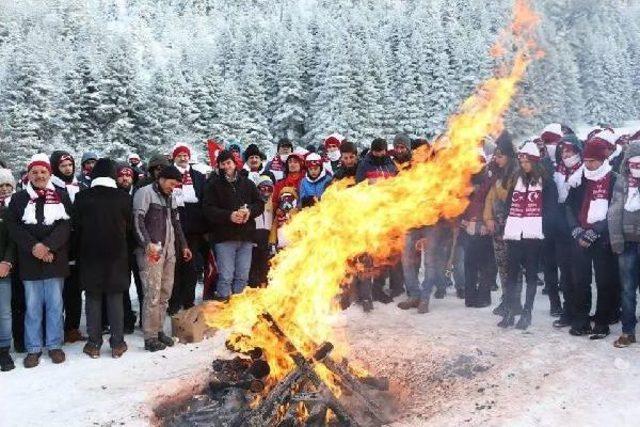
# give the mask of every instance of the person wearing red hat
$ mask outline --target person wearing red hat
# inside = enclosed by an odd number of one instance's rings
[[[554,224],[560,214],[557,201],[558,197],[556,186],[542,165],[540,150],[534,142],[528,141],[517,151],[520,168],[515,185],[507,199],[507,209],[508,213],[504,229],[504,239],[507,245],[507,279],[505,299],[507,303],[507,311],[498,326],[505,328],[513,325],[515,315],[521,314],[515,328],[525,330],[531,325],[532,313],[537,287],[540,252],[545,235],[550,235],[556,232]],[[520,314],[521,296],[519,290],[518,283],[522,268],[525,272],[526,284],[525,304]]]
[[[345,137],[338,133],[334,133],[325,138],[323,144],[326,155],[330,163],[331,168],[329,172],[333,173],[338,170],[340,164],[340,160],[341,154],[340,147],[343,142],[345,142]]]
[[[607,128],[596,133],[588,140],[603,145],[607,160],[612,169],[613,172],[618,173],[620,170],[621,163],[623,158],[622,153],[622,145],[618,144],[619,139],[620,136],[615,133],[613,129]]]
[[[25,343],[28,354],[24,361],[25,367],[32,368],[38,365],[44,346],[48,349],[49,356],[54,363],[64,363],[65,355],[62,349],[63,341],[63,305],[62,292],[65,278],[69,275],[68,253],[71,228],[70,222],[71,202],[66,191],[55,187],[51,181],[51,167],[48,155],[36,154],[30,161],[27,168],[29,181],[25,189],[13,195],[5,216],[5,220],[11,237],[17,243],[18,272],[23,283],[27,310],[25,317]],[[46,318],[46,331],[43,338],[43,312]]]
[[[595,137],[585,144],[583,155],[584,167],[580,182],[574,187],[570,189],[566,202],[567,217],[574,242],[571,249],[571,279],[565,296],[567,320],[571,323],[570,334],[576,336],[591,335],[592,340],[602,338],[609,334],[609,324],[618,316],[619,277],[616,258],[610,246],[607,218],[613,188],[616,178],[608,161],[610,147],[606,140]],[[594,329],[590,321],[592,270],[594,271],[597,290],[597,303]]]
[[[204,236],[207,231],[207,224],[202,212],[202,204],[204,188],[206,180],[205,175],[191,167],[190,163],[192,155],[190,148],[183,144],[177,144],[174,148],[172,154],[174,166],[181,172],[182,182],[174,191],[180,217],[182,229],[187,240],[187,245],[195,252],[204,245]],[[194,306],[195,300],[195,292],[198,275],[196,261],[193,257],[187,260],[178,260],[174,277],[174,284],[171,298],[169,302],[169,314],[173,315],[181,309],[188,309]]]

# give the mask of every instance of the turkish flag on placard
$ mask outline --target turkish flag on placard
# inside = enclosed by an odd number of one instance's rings
[[[214,139],[207,139],[207,149],[211,168],[216,168],[217,164],[217,158],[219,154],[225,147]]]

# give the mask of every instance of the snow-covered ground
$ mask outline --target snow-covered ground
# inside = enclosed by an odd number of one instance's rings
[[[526,332],[499,329],[495,326],[498,320],[489,309],[468,309],[452,295],[443,300],[433,300],[431,313],[424,315],[399,310],[393,305],[377,305],[372,313],[365,315],[357,305],[338,315],[337,322],[347,335],[353,347],[353,355],[374,373],[393,378],[392,392],[397,401],[399,417],[394,426],[442,425],[549,426],[559,425],[592,426],[638,426],[640,406],[635,404],[640,391],[640,345],[626,349],[615,349],[611,344],[620,332],[620,325],[613,326],[611,336],[601,342],[572,337],[551,327],[547,297],[538,293],[532,327]],[[21,357],[15,371],[0,374],[0,426],[135,426],[155,423],[153,408],[171,396],[191,392],[204,382],[210,362],[218,355],[228,354],[221,335],[197,344],[181,345],[156,354],[144,353],[141,332],[127,338],[130,350],[119,360],[113,360],[105,349],[102,359],[92,360],[81,353],[82,343],[66,346],[68,361],[56,367],[44,356],[40,366],[29,371],[21,367]]]

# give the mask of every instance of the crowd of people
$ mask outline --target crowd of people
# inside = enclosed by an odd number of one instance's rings
[[[321,201],[324,191],[337,180],[350,180],[344,188],[367,180],[367,186],[394,176],[412,166],[412,151],[430,142],[398,133],[391,143],[378,137],[363,152],[339,134],[332,134],[320,146],[296,147],[287,138],[279,140],[275,156],[270,161],[257,145],[222,147],[211,160],[212,171],[204,173],[193,164],[191,148],[178,143],[170,154],[154,155],[146,164],[134,153],[123,163],[91,153],[83,154],[77,174],[73,155],[63,151],[33,156],[20,180],[4,164],[0,172],[0,369],[5,372],[15,367],[9,348],[25,354],[24,367],[36,368],[45,349],[53,363],[65,362],[64,343],[86,341],[83,352],[92,358],[99,358],[104,335],[108,333],[112,358],[120,358],[127,350],[125,335],[133,333],[138,323],[129,294],[131,277],[136,288],[145,349],[155,353],[175,343],[163,330],[166,316],[194,306],[198,279],[205,280],[204,298],[225,302],[249,286],[268,287],[269,258],[288,244],[282,227],[298,212]],[[387,304],[406,293],[407,299],[398,304],[399,309],[428,313],[431,298],[443,299],[450,284],[467,307],[489,307],[492,303],[491,292],[502,288],[500,302],[492,312],[502,318],[497,326],[526,329],[531,325],[534,302],[539,285],[548,296],[554,328],[569,328],[569,334],[599,339],[609,335],[609,325],[622,320],[622,335],[614,342],[617,348],[635,343],[636,307],[640,254],[640,131],[633,136],[616,134],[611,128],[596,129],[582,142],[567,125],[551,124],[535,139],[516,146],[506,131],[480,151],[483,169],[473,176],[468,208],[461,217],[409,231],[401,258],[393,265],[378,267],[365,255],[361,261],[378,275],[360,274],[340,298],[343,308],[357,301],[366,312],[374,308],[373,301]],[[593,272],[597,293],[595,314],[591,316]],[[84,291],[86,336],[80,330]]]

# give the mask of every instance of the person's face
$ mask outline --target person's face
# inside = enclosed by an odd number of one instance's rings
[[[398,144],[394,146],[394,150],[396,155],[401,157],[406,154],[408,153],[408,149],[405,145],[401,144]]]
[[[83,167],[85,171],[90,172],[92,171],[97,161],[92,159],[87,161],[83,164]]]
[[[28,174],[28,178],[31,183],[33,187],[40,189],[44,189],[49,181],[51,175],[49,171],[46,167],[42,166],[34,166],[29,170]]]
[[[136,158],[132,158],[131,160],[130,158],[130,164],[133,166],[137,166],[140,162],[140,160]]]
[[[236,170],[236,164],[234,160],[235,159],[227,159],[219,164],[219,168],[223,171],[225,175],[229,177],[233,176]]]
[[[341,162],[343,166],[347,168],[351,168],[355,166],[357,162],[357,158],[356,154],[347,152],[341,154]]]
[[[328,154],[337,152],[338,150],[339,152],[339,147],[334,145],[328,145],[326,149],[326,153]]]
[[[524,157],[523,157],[519,159],[521,169],[526,173],[531,173],[532,169],[532,162],[528,159]]]
[[[261,165],[262,161],[261,157],[257,155],[253,155],[248,158],[248,164],[251,169],[259,169]]]
[[[189,162],[190,159],[188,154],[186,153],[181,153],[176,156],[174,160],[175,164],[181,167],[185,167],[188,166]]]
[[[300,161],[296,158],[290,158],[287,163],[288,164],[288,168],[290,173],[296,173],[301,171],[301,165]]]
[[[601,167],[602,166],[604,162],[600,160],[595,159],[585,158],[584,161],[584,165],[586,169],[590,171],[594,171]]]
[[[371,154],[373,157],[382,158],[386,156],[387,152],[384,148],[383,150],[371,150]]]
[[[133,184],[133,177],[128,175],[123,175],[125,176],[119,176],[116,181],[118,186],[119,187],[124,189],[129,190]]]
[[[576,155],[578,153],[570,146],[566,146],[568,147],[564,147],[562,151],[561,156],[563,160],[568,159]]]
[[[154,180],[158,180],[158,178],[164,167],[162,166],[157,166],[159,167],[155,167],[152,172]]]
[[[278,149],[278,154],[281,155],[288,155],[292,153],[292,148],[288,146],[283,146]]]
[[[11,195],[13,192],[13,187],[11,184],[5,183],[7,184],[1,184],[0,187],[0,195],[1,197],[5,197]]]
[[[158,182],[159,188],[161,189],[162,193],[166,195],[167,196],[171,195],[173,191],[180,183],[179,181],[174,179],[160,178]]]
[[[64,160],[59,164],[58,168],[60,172],[63,176],[70,176],[73,174],[74,168],[73,162],[70,160]]]
[[[270,199],[273,193],[273,187],[269,185],[260,185],[258,188],[263,199],[263,200],[267,200]]]
[[[320,165],[310,165],[308,169],[309,176],[314,179],[318,177],[320,175],[322,168],[322,166]]]
[[[508,162],[508,157],[505,155],[501,153],[495,153],[494,158],[494,160],[496,164],[500,169],[504,169],[507,166]]]

